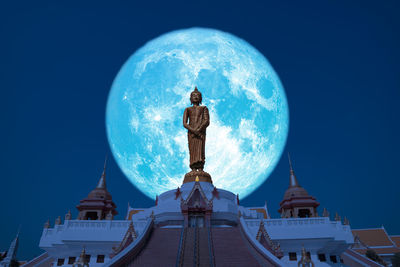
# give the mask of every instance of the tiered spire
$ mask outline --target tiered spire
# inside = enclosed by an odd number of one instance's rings
[[[98,182],[96,187],[88,194],[87,198],[81,200],[79,205],[76,207],[79,211],[78,220],[103,220],[110,217],[110,210],[113,218],[117,213],[115,204],[112,200],[112,196],[108,191],[106,185],[106,173],[107,161],[108,157],[106,155],[105,159],[102,174]]]
[[[106,189],[106,171],[108,155],[106,155],[104,163],[103,171],[99,181],[96,188],[102,189]]]
[[[298,187],[300,186],[296,177],[293,167],[292,162],[290,157],[290,153],[288,151],[288,157],[290,169],[290,180],[289,187]]]
[[[316,217],[318,216],[316,208],[320,205],[319,204],[314,197],[310,196],[306,190],[302,187],[300,185],[295,174],[290,156],[288,152],[288,158],[290,170],[289,186],[284,195],[284,197],[280,204],[279,212],[281,213],[281,217],[285,218],[289,218],[294,217],[294,218],[301,217]]]

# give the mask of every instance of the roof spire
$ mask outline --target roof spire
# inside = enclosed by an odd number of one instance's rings
[[[107,153],[105,159],[104,164],[103,171],[100,179],[96,188],[105,189],[106,189],[106,169],[108,156]]]
[[[17,234],[15,238],[11,243],[5,259],[3,259],[2,263],[3,265],[1,266],[11,266],[11,262],[15,260],[17,260],[16,255],[18,248],[19,241],[20,227],[21,227],[20,225]]]
[[[20,239],[19,238],[21,227],[21,223],[18,228],[18,229],[17,233],[16,238]]]
[[[290,169],[290,182],[289,187],[298,187],[300,186],[295,175],[292,164],[290,156],[290,154],[288,151],[288,157]]]

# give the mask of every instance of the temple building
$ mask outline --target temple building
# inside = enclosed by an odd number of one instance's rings
[[[381,231],[352,230],[347,219],[342,222],[338,213],[332,221],[326,209],[320,217],[317,210],[320,203],[299,184],[289,156],[289,185],[280,204],[279,212],[282,218],[271,218],[266,204],[262,207],[247,207],[240,205],[239,198],[235,193],[214,186],[211,175],[204,171],[206,130],[210,123],[208,108],[202,105],[202,94],[196,87],[190,96],[192,106],[185,109],[183,119],[183,127],[188,130],[189,164],[191,171],[185,174],[182,185],[178,188],[167,191],[156,197],[155,206],[147,208],[128,207],[124,220],[114,220],[114,216],[118,214],[114,203],[106,185],[106,161],[97,186],[77,205],[78,215],[74,220],[70,211],[65,215],[63,223],[60,216],[56,218],[53,229],[47,221],[38,246],[46,252],[22,266],[74,266],[78,267],[91,266],[110,266],[114,267],[127,266],[211,266],[223,267],[246,266],[382,266],[389,257],[388,253],[395,253],[399,249],[397,244]],[[375,262],[364,255],[374,254]],[[376,243],[376,237],[380,236],[380,242]]]
[[[399,251],[400,236],[389,236],[383,228],[374,229],[352,230],[346,218],[343,223],[338,214],[332,220],[325,209],[320,216],[317,210],[319,203],[300,185],[290,161],[289,185],[278,208],[282,218],[271,218],[266,204],[260,207],[245,207],[241,205],[236,194],[214,186],[211,180],[207,182],[196,179],[192,181],[184,181],[180,187],[165,192],[157,197],[155,206],[147,208],[128,206],[124,220],[115,220],[116,207],[106,186],[106,166],[96,186],[77,206],[78,215],[74,220],[71,216],[71,212],[67,212],[63,222],[59,216],[52,227],[46,222],[39,245],[45,252],[22,266],[210,266],[376,266],[384,266],[365,256],[367,250],[374,249],[388,264],[390,256]]]

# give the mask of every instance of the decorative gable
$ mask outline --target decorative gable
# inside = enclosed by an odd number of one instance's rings
[[[211,209],[212,211],[212,200],[208,200],[199,182],[196,182],[193,187],[187,198],[184,200],[182,199],[181,207],[184,207],[198,209],[207,209],[205,210]]]
[[[259,227],[259,229],[257,233],[256,238],[264,247],[276,256],[276,257],[281,258],[283,257],[283,253],[281,250],[279,243],[277,245],[276,243],[272,241],[265,228],[263,220],[261,220]]]
[[[181,211],[184,217],[184,224],[187,228],[189,224],[189,217],[192,222],[194,220],[193,216],[200,216],[204,218],[205,225],[210,226],[210,221],[213,208],[213,203],[214,195],[211,200],[208,199],[199,182],[197,180],[194,185],[187,198],[183,199],[181,194]]]
[[[137,236],[137,234],[134,228],[133,222],[131,222],[124,237],[118,247],[114,247],[113,249],[113,253],[109,256],[113,257],[119,253],[132,243],[132,242],[136,240]]]

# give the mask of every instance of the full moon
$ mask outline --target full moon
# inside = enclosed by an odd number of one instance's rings
[[[250,194],[266,180],[275,167],[284,149],[288,132],[288,106],[284,89],[277,75],[266,58],[256,49],[245,41],[231,34],[217,30],[201,28],[193,28],[170,32],[151,40],[133,54],[125,63],[114,80],[108,100],[106,114],[106,129],[111,150],[119,166],[132,184],[151,198],[167,190],[175,189],[182,184],[185,173],[190,172],[187,132],[182,125],[183,110],[190,105],[190,94],[196,86],[203,96],[203,105],[207,106],[210,112],[210,125],[207,129],[205,171],[211,174],[214,186],[239,194],[242,199]]]

